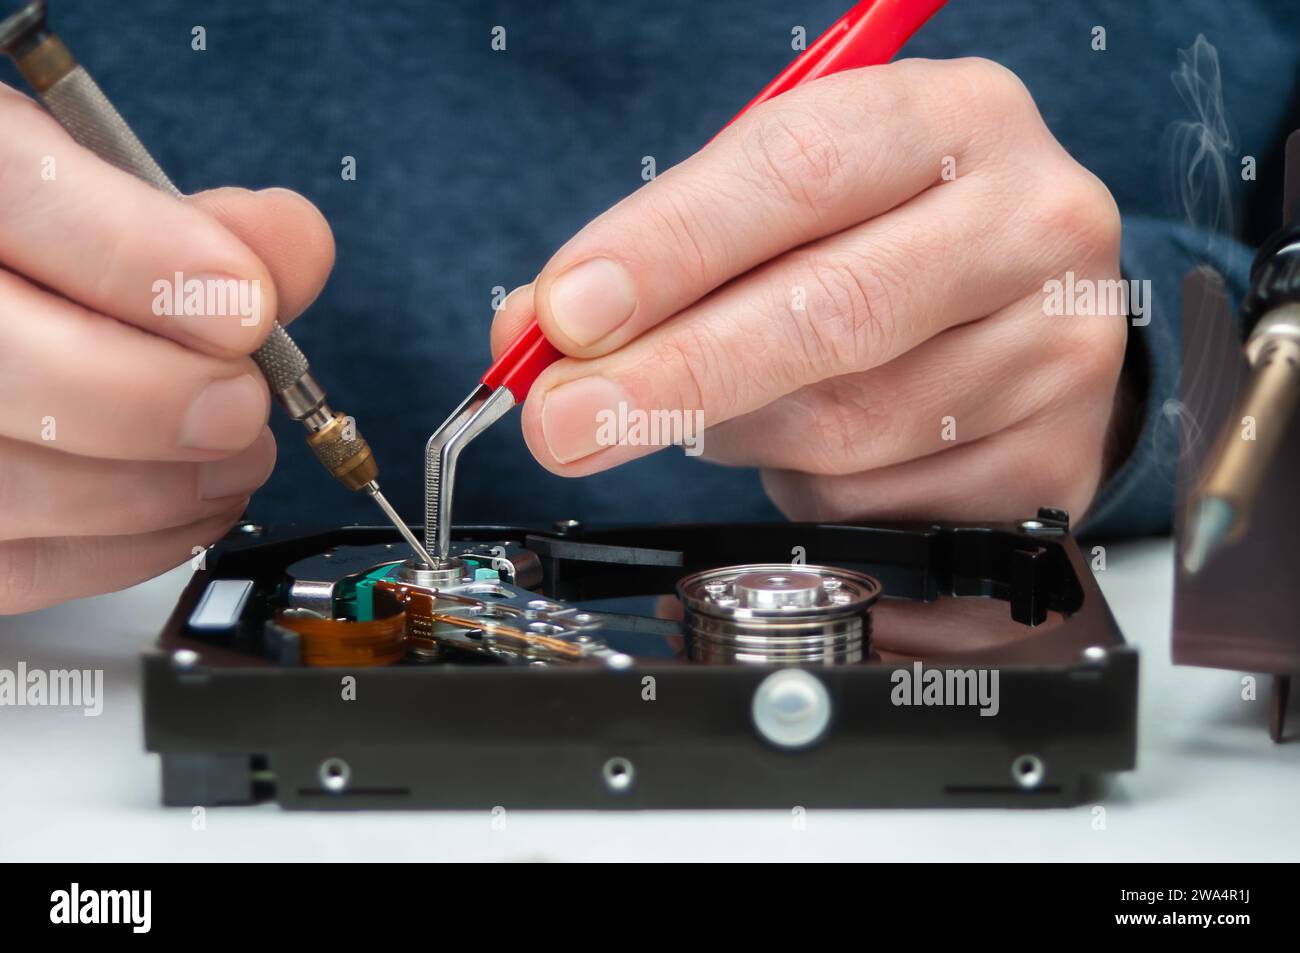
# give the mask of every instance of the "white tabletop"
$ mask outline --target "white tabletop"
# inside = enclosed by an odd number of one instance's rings
[[[143,752],[138,651],[157,632],[190,574],[187,566],[126,592],[77,602],[22,617],[0,618],[0,669],[103,668],[106,689],[103,714],[86,718],[78,708],[0,707],[0,860],[293,860],[474,859],[494,860],[861,859],[1300,860],[1300,742],[1273,746],[1266,734],[1269,679],[1258,678],[1258,701],[1243,701],[1240,673],[1172,667],[1169,660],[1171,549],[1169,542],[1153,541],[1111,547],[1100,581],[1127,639],[1141,648],[1140,767],[1113,780],[1102,800],[1105,828],[1099,830],[1097,805],[1041,810],[811,811],[796,825],[788,812],[508,812],[503,824],[486,813],[391,812],[287,813],[272,805],[210,809],[197,831],[189,809],[159,807],[158,757]]]

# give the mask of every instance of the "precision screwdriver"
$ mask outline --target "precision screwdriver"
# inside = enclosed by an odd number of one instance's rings
[[[47,0],[36,0],[0,22],[0,49],[11,57],[51,114],[77,142],[115,166],[178,199],[184,197],[151,156],[96,83],[47,26]],[[349,416],[335,413],[326,402],[326,392],[309,371],[309,362],[277,320],[262,346],[252,355],[277,402],[308,430],[307,443],[328,472],[350,490],[363,490],[373,499],[423,563],[431,563],[428,552],[379,490],[377,465],[370,448]]]
[[[1246,339],[1244,352],[1251,369],[1247,387],[1234,413],[1229,417],[1203,473],[1190,509],[1188,540],[1183,556],[1183,567],[1188,574],[1198,573],[1217,550],[1242,538],[1260,487],[1300,401],[1300,221],[1280,229],[1261,248],[1252,265],[1250,287],[1241,308]],[[1248,419],[1253,425],[1252,439],[1245,439],[1238,426]]]

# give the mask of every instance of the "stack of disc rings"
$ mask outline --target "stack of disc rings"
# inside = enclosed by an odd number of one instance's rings
[[[878,580],[857,572],[826,566],[775,564],[752,564],[719,568],[687,576],[677,583],[677,591],[686,611],[688,656],[694,661],[712,664],[737,662],[779,665],[836,665],[866,661],[871,651],[871,610],[883,591]]]

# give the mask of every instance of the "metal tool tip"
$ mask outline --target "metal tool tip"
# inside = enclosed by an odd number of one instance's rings
[[[382,494],[377,483],[373,480],[363,485],[363,489],[372,497],[420,560],[427,565],[434,565],[432,557]]]
[[[45,0],[36,0],[6,15],[0,10],[0,50],[10,52],[15,43],[45,28],[47,11]]]
[[[1229,501],[1216,497],[1202,499],[1191,516],[1188,526],[1188,541],[1184,549],[1182,560],[1184,570],[1189,576],[1198,573],[1221,546],[1232,528],[1235,516],[1235,509]]]

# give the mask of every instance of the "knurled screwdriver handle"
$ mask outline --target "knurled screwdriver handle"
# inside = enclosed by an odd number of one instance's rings
[[[60,79],[37,93],[47,108],[76,141],[110,163],[176,198],[182,198],[181,193],[162,170],[102,91],[81,65],[75,65]]]
[[[88,72],[74,61],[61,42],[52,37],[47,41],[58,45],[45,53],[52,60],[66,59],[67,71],[46,88],[36,90],[44,105],[76,141],[104,160],[178,199],[183,195],[158,164]],[[272,392],[278,395],[292,387],[309,369],[308,360],[277,320],[270,334],[253,356],[267,380]]]

